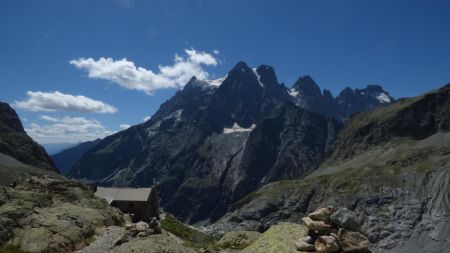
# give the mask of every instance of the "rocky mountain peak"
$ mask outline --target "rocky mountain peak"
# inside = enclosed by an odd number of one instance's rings
[[[334,98],[330,91],[326,89],[324,89],[323,94],[323,98],[328,101],[334,101]]]
[[[273,67],[266,65],[262,65],[255,69],[257,75],[258,74],[262,83],[266,85],[278,85],[278,81],[274,70]]]
[[[301,76],[293,86],[293,89],[302,93],[306,94],[310,96],[322,96],[322,93],[320,88],[316,83],[309,75],[304,75],[306,76]]]
[[[251,71],[251,69],[245,62],[241,61],[239,61],[231,70],[229,74],[237,72],[242,72]]]

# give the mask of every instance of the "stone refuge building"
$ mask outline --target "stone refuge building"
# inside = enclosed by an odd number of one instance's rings
[[[154,191],[150,188],[119,188],[101,187],[97,187],[95,193],[96,197],[104,198],[110,205],[115,207],[121,210],[122,212],[130,214],[132,218],[133,222],[142,221],[140,220],[149,222],[152,217],[158,217],[159,211],[159,202],[156,190]]]

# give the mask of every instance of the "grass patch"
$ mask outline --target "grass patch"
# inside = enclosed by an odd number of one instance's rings
[[[173,215],[167,214],[165,218],[161,222],[161,227],[165,230],[175,235],[185,241],[185,246],[192,248],[208,248],[214,245],[216,241],[213,236],[202,232],[188,226],[184,224],[180,221],[176,219]]]

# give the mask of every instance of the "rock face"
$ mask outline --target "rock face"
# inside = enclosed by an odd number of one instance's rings
[[[46,176],[42,177],[31,177],[24,181],[18,182],[18,186],[14,188],[1,187],[0,192],[0,235],[0,245],[16,247],[26,252],[68,252],[81,248],[94,234],[96,227],[101,226],[117,225],[122,223],[122,215],[119,210],[112,208],[103,200],[96,198],[92,192],[80,183],[63,179],[57,179]]]
[[[213,81],[205,81],[192,78],[183,90],[179,91],[158,110],[149,121],[105,138],[85,154],[68,174],[70,177],[106,186],[150,186],[155,178],[160,182],[158,188],[164,208],[184,221],[192,223],[203,220],[215,221],[224,215],[233,203],[265,184],[278,180],[300,178],[314,170],[329,150],[334,139],[341,127],[339,121],[324,117],[319,113],[310,112],[292,104],[293,97],[289,95],[288,89],[278,82],[273,69],[265,65],[252,69],[242,62],[234,67],[225,78]]]
[[[100,139],[96,139],[98,140],[84,142],[79,144],[75,146],[64,150],[51,156],[51,158],[62,175],[66,175],[70,170],[86,152],[92,148],[100,142]]]
[[[57,171],[56,167],[44,149],[27,135],[17,114],[7,103],[0,102],[0,153],[13,157],[19,161],[33,166],[42,169],[54,171]]]
[[[274,223],[278,221],[290,221],[301,222],[301,218],[317,208],[330,205],[345,207],[355,213],[357,221],[361,226],[361,234],[367,234],[372,247],[383,252],[444,252],[450,245],[446,238],[450,233],[450,194],[450,134],[449,130],[450,84],[438,90],[415,98],[401,100],[386,106],[352,116],[338,136],[330,155],[321,165],[304,179],[275,182],[265,186],[238,202],[235,209],[211,227],[220,231],[237,228],[242,229],[256,229],[262,223]],[[337,224],[345,224],[344,219],[334,219]]]

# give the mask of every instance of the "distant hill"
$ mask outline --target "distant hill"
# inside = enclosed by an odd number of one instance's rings
[[[80,143],[48,143],[46,144],[42,144],[42,145],[48,154],[51,156],[55,154],[59,153],[67,149],[75,146],[79,144]]]
[[[14,158],[23,163],[34,166],[34,167],[47,170],[57,171],[55,165],[46,152],[44,148],[27,135],[17,114],[7,103],[0,102],[0,153]]]
[[[84,142],[74,146],[68,148],[51,156],[51,157],[59,171],[65,176],[85,153],[96,145],[102,140],[98,139],[95,139],[97,140]]]

